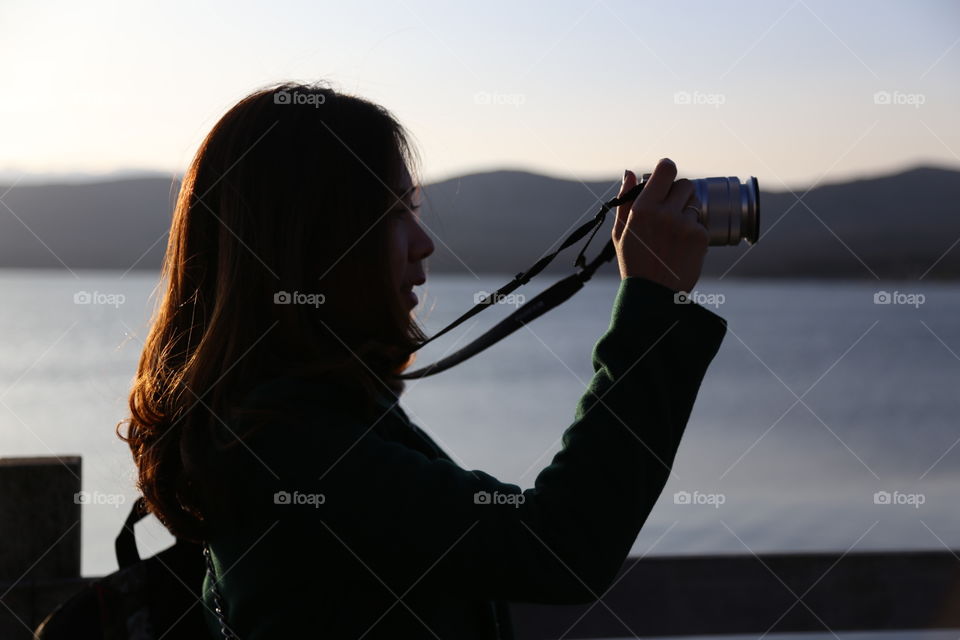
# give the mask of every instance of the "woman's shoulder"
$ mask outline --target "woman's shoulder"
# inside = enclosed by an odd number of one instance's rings
[[[290,374],[280,374],[261,379],[240,395],[234,406],[234,414],[238,422],[256,420],[312,428],[320,424],[326,427],[357,428],[369,428],[370,414],[401,413],[397,396],[385,389],[374,396],[376,407],[368,408],[369,401],[364,394],[333,381],[321,380]]]
[[[262,409],[274,407],[281,407],[291,410],[309,408],[315,411],[323,410],[336,411],[347,409],[356,401],[348,390],[334,382],[319,380],[292,374],[279,374],[260,379],[239,396],[238,409]]]
[[[279,375],[259,380],[246,391],[236,393],[227,417],[212,421],[217,464],[226,473],[245,476],[252,481],[274,478],[308,469],[321,460],[325,453],[339,448],[341,441],[350,442],[361,436],[369,427],[361,412],[342,390],[333,385],[289,375]]]

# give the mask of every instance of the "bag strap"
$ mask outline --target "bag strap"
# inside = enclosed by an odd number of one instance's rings
[[[123,569],[131,566],[142,560],[137,548],[134,525],[146,516],[147,511],[145,499],[141,496],[134,503],[120,531],[115,540],[115,553],[119,568]]]
[[[148,512],[145,499],[140,495],[134,503],[120,531],[115,540],[115,549],[118,565],[121,570],[140,562],[141,558],[137,546],[134,525],[145,517]],[[208,544],[204,540],[203,547],[203,553],[205,560],[206,572],[209,577],[214,600],[215,612],[220,623],[221,633],[226,640],[240,640],[238,636],[230,629],[227,623],[222,602],[222,597],[217,586],[215,570]],[[102,593],[97,595],[102,601]]]

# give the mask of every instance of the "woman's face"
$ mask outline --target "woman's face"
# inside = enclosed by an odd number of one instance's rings
[[[427,278],[421,261],[434,252],[434,244],[419,223],[419,215],[415,209],[419,206],[420,189],[413,184],[408,171],[404,167],[402,181],[395,193],[400,199],[387,214],[389,221],[389,261],[394,280],[402,299],[407,300],[412,310],[418,303],[418,299],[412,290],[413,286],[423,284]]]

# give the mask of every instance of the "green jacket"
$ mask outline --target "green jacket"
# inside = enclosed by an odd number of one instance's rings
[[[664,486],[703,377],[726,332],[726,321],[696,303],[677,304],[670,289],[637,276],[620,282],[609,327],[592,352],[593,378],[576,406],[574,422],[562,433],[562,448],[526,491],[481,471],[460,468],[408,418],[394,397],[384,396],[384,415],[371,425],[356,418],[331,390],[284,378],[265,381],[250,396],[247,405],[288,408],[295,416],[272,424],[216,463],[241,501],[239,513],[216,523],[209,541],[229,625],[244,640],[287,638],[512,639],[507,602],[580,603],[595,601],[614,580]],[[205,616],[212,632],[220,637],[208,578],[204,583]]]

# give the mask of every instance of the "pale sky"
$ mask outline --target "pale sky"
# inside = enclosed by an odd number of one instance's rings
[[[737,2],[631,2],[612,0],[573,2],[485,1],[465,3],[411,0],[383,2],[36,2],[5,0],[0,5],[0,59],[4,60],[0,106],[0,175],[79,172],[100,173],[136,168],[181,173],[215,119],[250,90],[281,80],[330,80],[334,87],[382,103],[412,131],[423,158],[425,181],[480,170],[518,168],[574,179],[610,179],[628,167],[643,172],[665,155],[674,159],[685,177],[717,175],[757,176],[765,188],[798,187],[893,171],[921,163],[960,168],[960,2],[847,2],[812,0]]]

